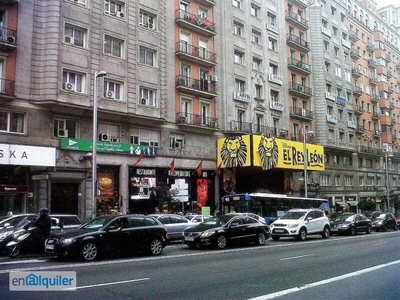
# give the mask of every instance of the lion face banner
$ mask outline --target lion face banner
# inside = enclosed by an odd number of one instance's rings
[[[261,161],[261,165],[264,170],[267,170],[272,169],[276,167],[278,163],[278,146],[275,137],[269,134],[262,134],[259,141],[258,145],[254,144],[256,147],[257,145],[259,160]]]
[[[222,161],[221,168],[246,167],[251,165],[250,136],[248,135],[243,136],[237,136],[218,139],[218,153],[217,162],[218,166]]]

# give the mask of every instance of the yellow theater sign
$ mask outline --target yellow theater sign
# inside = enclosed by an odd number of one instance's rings
[[[275,168],[294,169],[304,169],[304,145],[300,142],[290,141],[283,139],[278,139],[269,135],[264,134],[262,135],[250,135],[231,137],[218,139],[218,152],[217,163],[221,168],[232,167],[257,166],[266,170]],[[312,144],[306,144],[307,151],[308,155],[307,160],[308,165],[306,169],[322,171],[325,169],[324,158],[324,150],[323,146]]]

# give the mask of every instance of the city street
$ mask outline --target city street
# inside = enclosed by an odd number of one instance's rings
[[[1,299],[176,299],[375,299],[400,299],[400,291],[398,284],[400,277],[400,231],[389,231],[383,233],[361,234],[353,237],[347,236],[332,236],[328,239],[323,239],[319,236],[310,237],[304,242],[284,238],[277,242],[268,239],[266,246],[252,246],[236,247],[221,251],[208,249],[192,250],[179,243],[168,246],[160,257],[154,257],[137,255],[129,258],[122,258],[85,263],[78,261],[60,261],[48,257],[40,258],[29,256],[12,259],[0,257],[0,273]],[[9,292],[9,274],[11,270],[54,271],[77,271],[77,291],[53,292]]]

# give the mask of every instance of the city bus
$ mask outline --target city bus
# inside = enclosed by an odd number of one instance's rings
[[[226,195],[221,198],[221,213],[241,213],[248,212],[257,214],[265,218],[267,224],[271,224],[271,223],[290,209],[295,208],[319,208],[329,213],[329,203],[327,199],[317,198],[309,198],[293,196],[288,196],[284,194],[260,193],[253,193],[247,194],[238,194]]]

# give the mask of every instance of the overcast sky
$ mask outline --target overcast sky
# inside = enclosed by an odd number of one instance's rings
[[[394,5],[395,7],[399,7],[400,5],[400,1],[398,0],[376,0],[377,4],[377,6],[378,8],[389,5]]]

